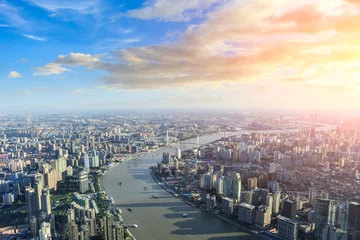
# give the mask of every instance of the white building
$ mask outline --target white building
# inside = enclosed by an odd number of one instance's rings
[[[88,172],[90,168],[89,154],[88,156],[88,154],[84,154],[84,163],[85,171],[87,171]]]
[[[50,223],[45,222],[44,221],[41,225],[39,232],[39,239],[42,240],[51,240],[51,232]]]
[[[175,150],[175,156],[177,159],[181,159],[181,151],[179,147],[178,146]]]
[[[276,164],[274,163],[270,163],[270,164],[269,172],[272,173],[270,172],[275,172],[276,170]]]
[[[223,183],[224,179],[223,177],[219,177],[221,178],[217,179],[216,184],[216,193],[219,194],[223,194]]]
[[[256,217],[255,221],[256,227],[260,229],[264,229],[268,227],[270,225],[271,221],[271,213],[270,209],[266,206],[265,205],[260,205],[256,211]]]

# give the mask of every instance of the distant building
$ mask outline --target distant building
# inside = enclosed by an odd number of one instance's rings
[[[291,219],[284,217],[280,216],[278,220],[278,226],[277,231],[278,229],[278,234],[280,235],[281,239],[286,240],[297,240],[298,230],[298,226],[297,222]]]

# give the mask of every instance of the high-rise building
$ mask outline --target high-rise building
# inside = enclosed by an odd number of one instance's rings
[[[113,240],[113,228],[114,218],[112,214],[108,211],[107,211],[103,219],[103,224],[104,230],[103,228],[104,235],[104,239],[107,240]]]
[[[216,184],[216,193],[219,194],[223,194],[223,183],[224,179],[225,178],[221,177],[217,179]]]
[[[283,208],[281,214],[283,216],[290,219],[295,220],[296,220],[296,202],[288,199],[287,198],[284,202],[283,200]]]
[[[79,238],[78,225],[74,222],[76,221],[71,221],[68,225],[68,234],[69,240],[78,240]]]
[[[181,159],[181,151],[179,147],[176,147],[175,152],[175,156],[177,159]]]
[[[316,200],[318,194],[316,189],[312,188],[310,188],[309,191],[309,205],[310,203],[313,207],[314,204],[315,199]]]
[[[89,187],[88,178],[88,173],[85,171],[81,171],[79,174],[79,192],[82,193],[86,193],[84,192],[88,191]]]
[[[270,225],[271,221],[271,212],[269,208],[264,205],[262,205],[257,208],[256,213],[255,223],[257,228],[264,229],[268,227]]]
[[[270,163],[270,165],[269,172],[272,173],[276,171],[276,164],[274,163]]]
[[[42,209],[41,204],[41,197],[42,191],[44,184],[43,178],[43,174],[39,173],[36,173],[34,176],[34,186],[37,197],[37,204],[39,209]]]
[[[239,205],[238,220],[241,222],[251,225],[255,223],[256,211],[255,206],[246,203],[242,203]]]
[[[51,214],[51,209],[50,194],[49,190],[46,188],[45,187],[42,191],[41,202],[42,202],[41,207],[42,205],[42,211],[44,211],[47,215]]]
[[[166,152],[164,152],[162,156],[162,163],[165,164],[169,164],[170,162],[171,157],[170,153]]]
[[[34,216],[33,215],[30,219],[30,232],[33,237],[34,237],[38,236],[38,232],[39,228],[38,225],[38,221],[36,217]]]
[[[347,234],[334,226],[330,224],[327,224],[322,230],[322,236],[321,240],[332,240],[345,239],[346,235]]]
[[[38,204],[37,195],[34,189],[28,186],[27,186],[25,190],[25,194],[27,219],[31,220],[31,217],[35,216],[36,218],[38,217],[39,209]]]
[[[320,199],[320,198],[316,200],[315,207],[315,212],[316,216],[315,223],[315,229],[316,237],[320,238],[321,240],[322,236],[322,233],[323,229],[326,225],[330,224],[331,220],[332,213],[331,211],[333,208],[333,201],[328,199]]]
[[[297,238],[297,231],[298,226],[297,222],[291,219],[281,216],[280,216],[278,220],[278,229],[277,227],[278,233],[283,240],[296,240]]]
[[[85,171],[87,171],[88,172],[90,168],[90,163],[89,156],[86,152],[86,154],[84,154],[84,165]]]
[[[207,190],[212,190],[213,188],[213,179],[211,174],[206,174],[204,177],[204,189]]]
[[[272,214],[273,210],[272,212],[273,204],[273,196],[267,196],[266,199],[266,205],[270,210]]]
[[[224,176],[223,185],[223,195],[226,197],[231,197],[232,195],[232,179],[229,175],[225,175],[227,176]]]
[[[233,176],[233,195],[234,199],[238,202],[240,202],[241,196],[241,191],[242,187],[241,182],[241,178],[240,173],[235,173]]]
[[[279,213],[280,205],[280,201],[281,193],[278,191],[276,191],[273,195],[273,205],[272,212],[273,214],[277,214]]]
[[[42,240],[51,240],[51,230],[50,223],[46,222],[43,222],[41,225],[41,227],[39,231],[39,239]]]
[[[257,189],[257,178],[255,177],[253,178],[248,178],[247,182],[247,186],[249,190],[252,189]]]
[[[222,207],[221,211],[225,214],[229,216],[231,216],[233,213],[234,203],[233,199],[225,197],[223,197],[222,200]]]
[[[360,239],[360,204],[356,202],[350,202],[348,208],[348,223],[347,228],[348,240],[355,240]]]
[[[124,240],[124,229],[120,224],[116,223],[113,225],[114,235],[114,240]]]

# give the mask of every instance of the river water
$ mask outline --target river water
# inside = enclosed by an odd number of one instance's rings
[[[260,238],[241,231],[240,229],[218,218],[196,208],[190,206],[168,193],[155,182],[149,173],[149,167],[154,165],[161,160],[163,151],[167,151],[174,155],[175,147],[169,147],[146,155],[138,157],[137,159],[120,164],[114,167],[107,172],[104,177],[104,187],[109,197],[113,197],[117,207],[121,208],[124,221],[127,225],[137,224],[139,228],[132,228],[131,231],[137,240],[236,240],[256,240]],[[200,137],[200,144],[208,143],[220,139],[224,135],[221,133],[214,134]],[[182,150],[192,148],[196,143],[196,139],[189,139],[179,146]],[[247,132],[248,131],[238,131],[240,132],[229,133],[226,135],[234,135]],[[188,214],[187,218],[182,217],[183,212]],[[159,198],[155,199],[151,195],[155,195]],[[132,212],[128,212],[127,208],[131,208]],[[146,185],[147,190],[143,190]],[[117,183],[122,182],[121,186]]]

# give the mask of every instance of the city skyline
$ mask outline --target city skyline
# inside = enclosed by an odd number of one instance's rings
[[[1,109],[11,111],[103,110],[113,110],[135,108],[184,109],[188,108],[223,109],[271,109],[325,111],[336,110],[349,111],[356,109],[359,101],[358,58],[359,47],[356,43],[360,8],[358,1],[350,0],[316,1],[301,1],[279,0],[270,2],[222,0],[173,1],[167,0],[143,1],[124,1],[98,0],[84,1],[29,0],[25,1],[0,1],[0,48],[2,53],[0,79],[3,91],[0,97]]]

